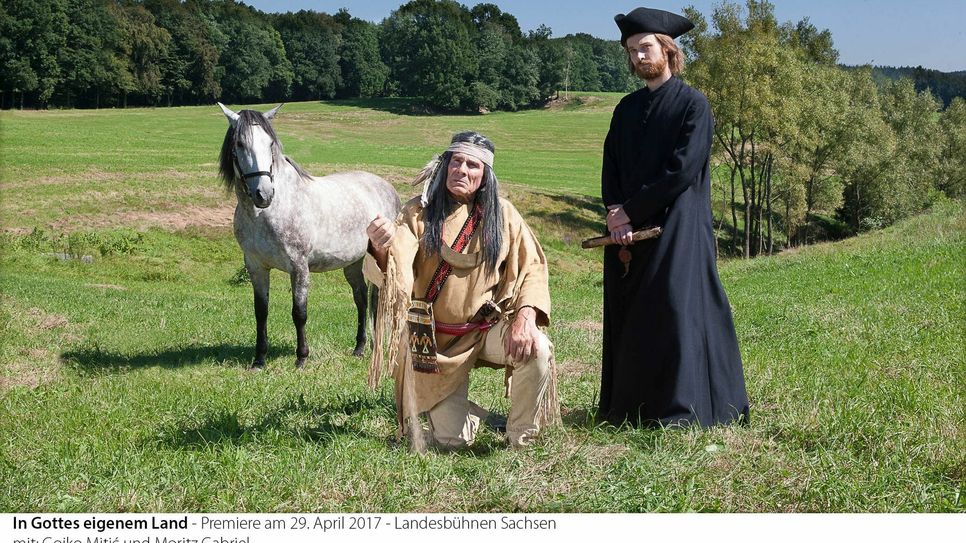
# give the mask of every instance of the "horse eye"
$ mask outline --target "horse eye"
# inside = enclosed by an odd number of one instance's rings
[[[236,142],[236,147],[239,148],[243,148],[243,143],[239,142],[237,144]]]

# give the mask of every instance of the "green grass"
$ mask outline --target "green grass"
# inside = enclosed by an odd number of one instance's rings
[[[349,289],[339,273],[314,275],[307,328],[312,353],[306,371],[296,371],[287,276],[272,272],[269,370],[248,373],[255,338],[250,286],[236,280],[242,258],[222,213],[234,204],[218,187],[213,166],[225,123],[216,107],[161,110],[0,112],[3,152],[0,249],[0,511],[752,511],[966,511],[966,401],[964,208],[952,202],[887,230],[760,260],[722,262],[721,275],[734,310],[752,408],[749,427],[659,431],[596,427],[592,421],[599,379],[601,296],[599,253],[574,248],[599,228],[599,149],[616,95],[605,95],[576,107],[469,117],[404,115],[406,101],[288,104],[277,123],[287,153],[316,173],[361,166],[402,182],[442,147],[454,130],[477,128],[498,143],[497,167],[510,195],[537,232],[550,259],[555,341],[565,422],[525,451],[509,450],[489,431],[467,452],[416,456],[396,444],[390,385],[373,392],[365,387],[366,361],[351,357],[354,315]],[[480,404],[506,413],[501,372],[477,370],[470,393]],[[50,253],[92,255],[93,263],[55,258]]]

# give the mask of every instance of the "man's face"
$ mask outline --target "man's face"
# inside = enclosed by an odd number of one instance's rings
[[[446,187],[455,200],[465,203],[470,202],[482,183],[484,171],[484,164],[479,160],[463,153],[454,153],[449,161]]]
[[[631,63],[637,75],[646,80],[656,79],[664,75],[667,68],[667,58],[663,48],[653,33],[640,33],[629,37],[625,43]]]

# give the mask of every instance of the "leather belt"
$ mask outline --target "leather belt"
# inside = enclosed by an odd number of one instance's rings
[[[462,324],[448,324],[437,321],[435,323],[435,329],[437,333],[455,336],[462,336],[476,330],[485,331],[493,327],[497,322],[468,323]]]

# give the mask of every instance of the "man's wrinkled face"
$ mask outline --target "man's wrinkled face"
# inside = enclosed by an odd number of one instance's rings
[[[662,46],[654,33],[639,33],[628,38],[625,43],[631,64],[638,76],[646,80],[655,79],[662,76],[667,68],[667,58]]]
[[[459,152],[453,154],[449,162],[446,186],[450,194],[458,201],[465,203],[470,202],[483,181],[484,165],[480,160]]]

